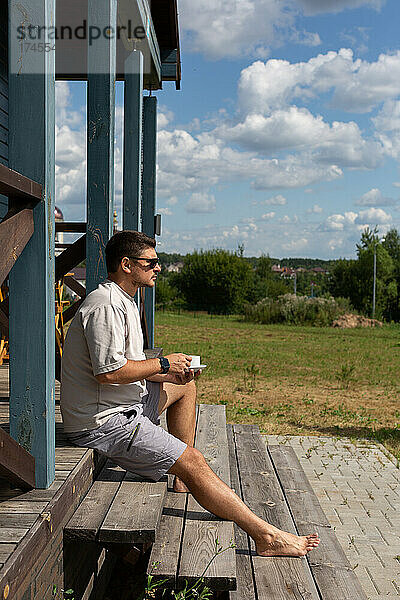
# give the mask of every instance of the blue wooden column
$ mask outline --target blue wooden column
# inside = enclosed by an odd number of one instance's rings
[[[35,457],[36,485],[40,488],[46,488],[53,482],[55,471],[55,412],[54,408],[55,358],[54,239],[55,120],[54,51],[22,53],[15,28],[22,24],[43,27],[44,43],[52,41],[46,38],[49,28],[54,27],[55,0],[30,0],[22,5],[16,0],[9,0],[10,36],[9,79],[9,167],[42,184],[43,188],[43,198],[34,209],[34,233],[12,270],[10,274],[10,429],[12,437],[16,440]]]
[[[88,0],[88,31],[91,26],[96,27],[102,32],[109,30],[115,34],[104,35],[88,41],[87,126],[87,240],[86,285],[88,293],[107,277],[104,248],[112,233],[114,184],[114,134],[115,112],[116,26],[117,21],[116,0]]]
[[[123,176],[123,229],[139,231],[140,223],[141,183],[142,136],[143,91],[143,56],[140,51],[135,50],[130,53],[125,62],[124,109],[124,153]]]
[[[157,97],[146,96],[143,101],[143,179],[142,202],[142,231],[151,237],[155,237],[154,220],[156,196],[156,145],[157,123]],[[155,297],[155,288],[146,288],[145,309],[149,332],[149,341],[150,347],[154,347],[154,319]]]

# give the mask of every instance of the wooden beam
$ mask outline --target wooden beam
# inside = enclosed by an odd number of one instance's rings
[[[156,195],[156,140],[157,126],[156,122],[157,116],[157,98],[148,96],[144,98],[143,107],[143,180],[142,203],[142,231],[151,237],[155,236],[154,228],[155,224],[154,219]],[[146,317],[149,333],[149,345],[153,348],[154,342],[154,321],[155,299],[155,288],[148,288],[146,292],[145,303]]]
[[[69,288],[83,299],[86,295],[86,291],[85,287],[78,282],[74,277],[70,276],[65,276],[64,278],[64,282]]]
[[[86,222],[70,222],[60,221],[55,223],[55,229],[56,233],[61,232],[86,233],[86,229],[87,225]]]
[[[0,224],[0,245],[1,249],[0,266],[0,285],[3,283],[9,273],[31,237],[32,237],[34,230],[33,213],[31,209],[24,209]]]
[[[86,247],[86,235],[83,235],[73,244],[56,257],[55,262],[55,280],[57,281],[70,271],[81,262],[85,259]]]
[[[106,280],[107,274],[104,249],[112,232],[114,180],[114,136],[115,102],[116,42],[115,36],[111,39],[102,36],[88,46],[88,61],[87,142],[87,247],[86,286],[88,293],[95,289],[101,281]],[[88,0],[88,27],[97,26],[103,31],[105,27],[110,27],[116,32],[117,14],[116,0]]]
[[[128,56],[125,62],[124,114],[124,153],[123,176],[123,229],[139,231],[141,189],[142,133],[143,95],[143,56],[140,51],[134,50]]]
[[[42,198],[42,185],[36,182],[16,171],[0,163],[0,194],[11,196],[15,199],[19,199],[28,200],[36,202],[40,201]]]
[[[11,436],[35,457],[37,487],[46,488],[53,482],[55,473],[55,414],[54,399],[55,372],[54,234],[55,156],[55,85],[54,52],[25,52],[22,60],[17,39],[13,37],[10,43],[9,76],[9,167],[42,186],[41,201],[33,208],[34,233],[9,275],[10,301],[10,428]],[[40,24],[44,32],[43,43],[50,43],[49,34],[54,26],[55,0],[30,0],[23,17],[25,26]],[[9,0],[10,31],[14,32],[21,22],[21,4],[16,0]],[[14,208],[16,200],[12,200],[9,207]]]
[[[33,488],[35,484],[35,458],[28,452],[0,427],[0,476],[5,478],[12,483],[24,490]]]

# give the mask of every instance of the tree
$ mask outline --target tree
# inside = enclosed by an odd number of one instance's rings
[[[229,314],[241,311],[250,289],[253,279],[253,271],[244,258],[235,253],[220,249],[196,252],[186,255],[183,269],[176,280],[189,308],[196,310],[206,310],[211,313],[220,314]]]
[[[372,230],[367,227],[362,233],[360,242],[356,245],[358,260],[339,260],[333,269],[330,284],[330,291],[336,297],[340,296],[348,298],[355,310],[371,317],[373,300],[373,288],[374,256],[376,252],[376,301],[375,314],[377,318],[388,317],[397,288],[392,284],[393,278],[393,261],[389,253],[380,239],[376,227]]]

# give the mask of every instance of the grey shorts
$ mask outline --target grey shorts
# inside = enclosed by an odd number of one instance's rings
[[[140,476],[156,481],[162,478],[175,463],[187,447],[185,443],[170,434],[158,425],[159,421],[158,408],[160,393],[160,383],[147,382],[148,394],[142,399],[143,403],[134,405],[114,415],[105,423],[96,429],[88,431],[68,434],[69,440],[78,446],[95,449],[123,468]]]

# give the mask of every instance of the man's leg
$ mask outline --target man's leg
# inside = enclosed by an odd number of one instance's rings
[[[256,516],[242,501],[211,469],[200,452],[194,448],[188,447],[169,471],[181,479],[186,485],[195,498],[205,509],[222,518],[233,521],[254,539],[258,555],[266,556],[279,555],[303,556],[319,544],[319,540],[316,534],[305,536],[297,536],[280,530]]]
[[[164,383],[160,394],[159,409],[159,415],[167,409],[167,419],[168,431],[173,435],[187,444],[188,446],[193,447],[194,441],[196,410],[196,387],[193,380],[184,385],[178,385],[170,383]],[[186,486],[177,475],[174,484],[174,491],[179,492],[187,492],[188,490]]]

